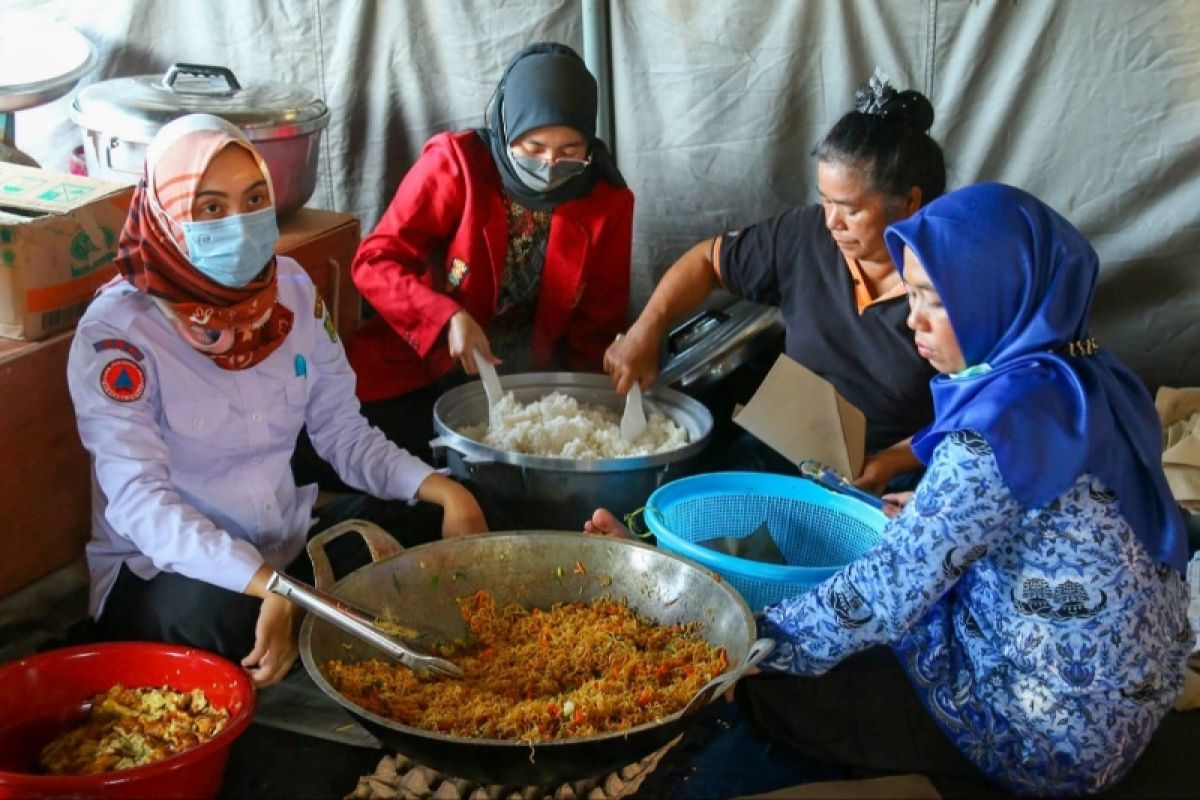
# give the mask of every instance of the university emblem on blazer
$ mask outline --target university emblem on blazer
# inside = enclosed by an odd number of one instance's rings
[[[107,363],[102,369],[100,375],[100,385],[105,394],[114,400],[121,402],[134,402],[143,396],[146,384],[146,377],[143,368],[133,360],[125,358],[117,358]]]
[[[455,290],[462,284],[470,270],[469,265],[463,260],[459,258],[454,258],[451,263],[446,279],[446,291],[450,292]]]

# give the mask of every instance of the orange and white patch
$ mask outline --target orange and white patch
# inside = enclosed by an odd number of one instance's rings
[[[146,383],[146,376],[142,367],[133,360],[125,358],[118,358],[107,363],[102,369],[100,375],[100,385],[106,395],[119,402],[132,402],[141,398],[144,394]]]

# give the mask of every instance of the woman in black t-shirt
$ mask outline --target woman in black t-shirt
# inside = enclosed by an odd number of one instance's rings
[[[659,343],[674,324],[697,308],[714,289],[722,288],[748,300],[781,307],[786,328],[786,354],[826,379],[867,417],[867,457],[858,486],[879,493],[899,475],[921,469],[908,444],[909,437],[932,419],[928,364],[918,356],[905,323],[907,307],[901,281],[882,238],[884,229],[944,193],[945,169],[941,147],[927,134],[935,116],[931,103],[916,90],[898,92],[878,73],[856,92],[855,109],[842,117],[815,148],[821,205],[789,209],[776,217],[699,242],[669,267],[636,322],[605,353],[604,366],[622,395],[637,381],[645,389],[656,378]],[[722,468],[736,467],[722,447]]]

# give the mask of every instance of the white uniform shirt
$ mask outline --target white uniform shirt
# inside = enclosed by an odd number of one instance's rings
[[[186,343],[149,297],[125,283],[108,289],[93,301],[78,327],[69,356],[68,379],[82,442],[93,458],[92,538],[85,550],[91,575],[90,613],[97,618],[123,564],[143,580],[167,570],[241,593],[264,560],[280,570],[298,556],[305,543],[317,486],[296,487],[289,464],[298,432],[306,424],[316,451],[331,464],[346,483],[379,498],[411,500],[433,468],[390,442],[359,413],[354,374],[310,279],[293,259],[278,258],[278,300],[294,312],[294,327],[281,346],[258,364],[245,370],[225,370]]]

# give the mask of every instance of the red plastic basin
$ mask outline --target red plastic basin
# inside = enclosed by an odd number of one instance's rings
[[[241,667],[213,653],[188,647],[154,643],[104,643],[49,651],[0,665],[0,798],[152,798],[211,798],[218,793],[231,744],[252,721],[257,698],[252,681]],[[86,701],[116,684],[134,688],[167,686],[177,692],[201,688],[212,705],[229,709],[230,718],[225,728],[205,743],[154,764],[99,775],[59,776],[36,774],[38,754],[43,746],[83,718]]]

